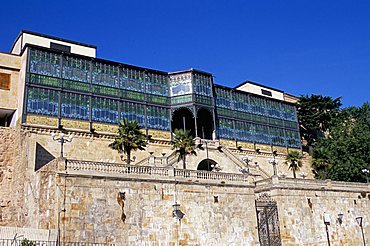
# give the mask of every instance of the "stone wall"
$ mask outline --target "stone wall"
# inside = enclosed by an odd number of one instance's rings
[[[117,245],[259,245],[255,201],[262,193],[268,193],[277,203],[280,222],[280,229],[283,245],[327,245],[323,213],[327,211],[331,216],[329,234],[332,245],[362,245],[361,231],[354,218],[363,215],[364,234],[368,241],[370,233],[370,187],[364,184],[286,178],[282,179],[276,177],[253,182],[249,178],[234,180],[228,181],[222,174],[218,180],[203,179],[195,172],[181,178],[174,176],[174,171],[163,176],[149,170],[137,168],[143,174],[137,175],[131,171],[124,172],[119,167],[121,162],[113,163],[94,163],[94,173],[82,165],[68,168],[64,159],[55,159],[35,172],[35,147],[38,142],[53,155],[58,156],[59,144],[50,140],[50,130],[43,133],[10,128],[0,128],[0,226],[8,226],[54,230],[60,227],[62,240],[69,241],[104,243],[113,243]],[[66,146],[67,158],[77,159],[99,160],[119,158],[118,154],[105,147],[110,139],[94,139],[87,145],[89,138],[85,135],[80,135],[71,144]],[[215,151],[208,154],[214,158],[218,158],[228,172],[238,172],[235,164],[225,159],[225,153]],[[186,214],[181,223],[172,216],[172,205],[177,201],[180,205],[180,209]],[[126,199],[124,209],[126,216],[125,223],[121,219],[121,208],[117,201],[118,192],[125,192]],[[154,155],[160,155],[162,150],[171,151],[169,146],[164,148],[159,144],[153,145]],[[267,172],[272,172],[271,166],[267,162],[268,155],[257,157],[265,165]],[[337,219],[339,213],[344,214],[341,225]],[[203,150],[199,155],[199,159],[204,159],[206,154]],[[196,163],[196,157],[191,157],[188,161]],[[142,152],[144,157],[149,156],[148,152]],[[190,168],[194,169],[196,164],[190,164]]]
[[[259,175],[256,179],[263,177],[269,177],[273,175],[273,167],[268,160],[273,158],[271,153],[267,152],[262,152],[258,155],[253,151],[240,151],[235,148],[229,150],[235,157],[239,159],[238,163],[232,160],[226,151],[219,151],[215,146],[209,145],[207,151],[204,145],[202,149],[196,149],[196,155],[187,156],[187,169],[196,170],[200,162],[208,157],[220,164],[222,168],[222,172],[239,173],[242,165],[243,165],[242,158],[248,156],[254,158],[250,166],[254,167],[256,162],[259,168],[251,168],[252,172]],[[71,159],[94,161],[117,163],[124,163],[121,159],[121,155],[107,146],[113,141],[113,135],[100,135],[83,132],[77,132],[67,131],[66,136],[74,134],[75,136],[72,142],[64,144],[64,157]],[[60,156],[60,144],[52,139],[50,135],[53,131],[58,136],[59,132],[52,129],[43,128],[34,128],[30,127],[25,130],[29,133],[28,138],[29,144],[27,156],[29,165],[33,165],[36,161],[36,146],[38,144],[55,158]],[[132,164],[138,163],[146,158],[150,157],[150,153],[160,161],[163,153],[165,158],[174,153],[169,142],[161,141],[158,142],[151,142],[147,147],[145,151],[133,151],[131,156],[137,159]],[[284,164],[285,159],[285,155],[280,154],[275,158],[278,162],[277,169],[279,175],[283,174],[287,177],[293,177],[292,171],[288,169],[288,165]],[[304,172],[308,178],[314,178],[311,170],[309,156],[303,162],[303,166],[297,174],[297,177],[301,177],[300,173]],[[182,168],[182,162],[173,165],[179,168]],[[165,165],[166,161],[160,162],[156,165]],[[151,163],[143,161],[142,165],[147,165]]]
[[[256,231],[256,217],[254,209],[254,194],[252,188],[223,187],[154,182],[123,181],[106,179],[95,179],[79,177],[64,177],[61,182],[66,182],[66,204],[61,206],[67,208],[62,218],[62,238],[66,241],[80,241],[84,242],[113,243],[120,245],[255,245],[258,241]],[[116,199],[118,192],[125,192],[126,198],[124,210],[127,217],[125,222],[121,222],[121,209]],[[174,201],[180,203],[180,209],[186,214],[180,223],[172,215]]]
[[[281,236],[283,245],[327,245],[327,240],[326,231],[323,219],[324,212],[330,214],[331,222],[328,227],[329,233],[329,239],[332,245],[362,245],[362,239],[361,230],[356,221],[356,217],[363,216],[363,225],[365,237],[368,243],[370,243],[370,186],[364,184],[300,179],[280,179],[274,178],[267,180],[257,182],[256,190],[257,196],[267,192],[277,203],[279,215]],[[338,214],[343,214],[342,224],[338,219]]]
[[[26,171],[24,165],[20,165],[20,163],[24,163],[24,153],[23,151],[25,147],[19,137],[21,136],[19,129],[0,127],[0,194],[0,225],[15,226],[22,226],[24,222],[24,214],[22,210],[24,203],[24,196],[25,198],[24,189],[25,189],[24,180]]]

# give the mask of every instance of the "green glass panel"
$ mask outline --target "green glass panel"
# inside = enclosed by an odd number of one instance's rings
[[[55,78],[42,75],[33,74],[29,74],[29,82],[33,84],[37,84],[49,86],[54,87],[61,87],[60,79],[59,78]]]
[[[148,101],[149,102],[160,104],[168,104],[169,100],[168,97],[159,96],[153,95],[147,95]]]
[[[63,88],[71,90],[80,91],[89,92],[90,90],[90,84],[85,83],[81,82],[67,80],[63,80]]]
[[[145,94],[140,92],[130,91],[121,91],[121,97],[129,99],[144,101],[145,101]]]
[[[118,96],[118,89],[110,87],[101,86],[97,85],[93,85],[93,93],[101,94],[106,95],[110,95],[119,97]]]

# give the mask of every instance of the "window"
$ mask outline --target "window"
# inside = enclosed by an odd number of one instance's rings
[[[272,92],[267,90],[261,89],[261,93],[264,95],[272,97],[270,96],[272,96]]]
[[[0,89],[6,90],[10,90],[10,74],[0,73]]]

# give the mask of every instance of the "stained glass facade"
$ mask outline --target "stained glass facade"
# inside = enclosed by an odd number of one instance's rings
[[[284,146],[296,148],[300,148],[300,139],[298,131],[297,118],[295,106],[282,101],[275,100],[226,88],[217,85],[215,89],[216,107],[218,116],[227,118],[230,126],[230,121],[234,121],[235,128],[235,132],[230,130],[225,130],[224,124],[225,120],[220,120],[219,136],[226,139],[235,139],[237,141],[253,142],[262,144],[278,146]]]
[[[27,98],[25,114],[45,115],[53,117],[74,119],[94,123],[117,124],[120,119],[138,120],[139,124],[148,129],[164,131],[171,131],[171,111],[183,105],[198,105],[206,107],[215,113],[217,136],[226,139],[245,142],[300,148],[300,137],[298,132],[296,111],[295,106],[289,103],[260,96],[213,84],[212,75],[194,70],[175,73],[168,73],[106,61],[99,59],[77,56],[41,48],[31,47],[29,53],[28,72],[26,76],[27,88]]]

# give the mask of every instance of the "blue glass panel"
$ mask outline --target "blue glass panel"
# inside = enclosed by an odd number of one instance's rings
[[[195,94],[206,96],[212,96],[211,87],[212,89],[211,85],[212,81],[211,82],[211,77],[209,76],[198,74],[194,74],[193,79],[193,85]]]
[[[271,144],[271,136],[269,135],[269,131],[268,126],[263,125],[255,124],[255,142],[265,144]]]
[[[149,106],[147,108],[147,124],[148,128],[162,130],[169,131],[170,129],[169,109],[161,107]]]
[[[118,123],[118,101],[102,98],[96,98],[94,97],[92,102],[92,120],[95,121],[107,123],[116,124]]]
[[[129,102],[122,102],[121,105],[120,112],[121,110],[121,115],[120,119],[126,118],[131,121],[132,120],[137,120],[140,126],[141,125],[143,128],[145,125],[145,106],[141,104]]]
[[[58,104],[59,92],[47,89],[38,88],[34,88],[30,87],[31,88],[28,88],[27,111],[29,113],[39,114],[43,115],[58,116]]]
[[[230,139],[234,139],[234,131],[233,122],[232,120],[220,118],[219,121],[219,125],[217,131],[218,129],[218,136],[221,138]]]
[[[235,124],[235,129],[236,139],[240,141],[254,142],[253,141],[253,136],[252,127],[250,123],[240,122],[236,121]]]
[[[284,130],[280,128],[270,127],[270,133],[272,140],[272,144],[276,146],[286,146],[286,140]]]
[[[171,75],[170,78],[170,95],[172,96],[176,96],[193,93],[192,83],[191,74],[189,73],[185,74],[181,74]]]
[[[300,137],[299,136],[299,132],[295,131],[286,130],[286,137],[288,145],[288,147],[299,148],[301,147]]]
[[[77,81],[86,83],[90,83],[90,61],[78,58],[70,57],[68,56],[63,58],[63,66],[62,77],[69,80]]]
[[[92,73],[92,83],[95,84],[111,87],[115,87],[118,88],[118,66],[108,65],[110,64],[105,64],[97,62],[93,62]]]
[[[62,100],[61,111],[62,117],[85,120],[89,120],[90,112],[90,97],[85,95],[81,95],[70,93],[62,93],[61,96],[62,96]]]
[[[140,92],[145,92],[144,73],[144,72],[128,68],[125,68],[121,70],[120,81],[120,88],[127,90],[135,91]]]
[[[146,83],[145,81],[146,91],[147,93],[157,95],[164,96],[168,96],[168,86],[167,77],[163,75],[155,74],[148,74],[146,77]]]
[[[44,75],[54,77],[60,77],[60,62],[61,56],[57,54],[33,49],[31,49],[30,52],[30,72],[32,73]]]

